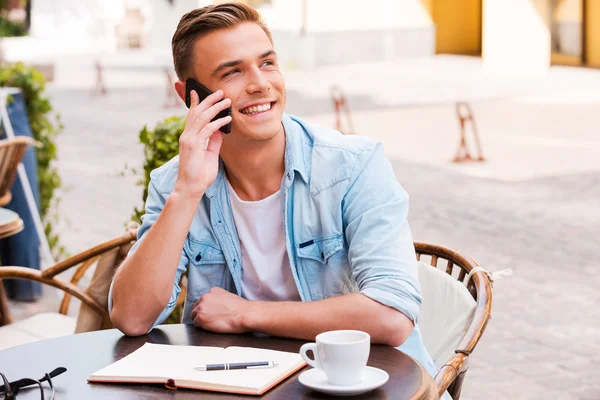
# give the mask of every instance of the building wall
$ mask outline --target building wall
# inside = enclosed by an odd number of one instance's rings
[[[386,0],[302,0],[271,0],[271,4],[258,8],[273,32],[276,47],[284,65],[306,67],[354,62],[373,62],[405,57],[429,56],[436,52],[436,28],[432,18],[436,12],[436,4],[456,5],[455,12],[474,2],[481,1],[483,10],[481,35],[484,64],[492,70],[512,72],[541,72],[547,69],[551,61],[551,29],[561,34],[562,46],[570,52],[581,45],[581,36],[577,39],[577,14],[581,12],[577,2],[585,1],[585,56],[587,65],[600,67],[600,0],[459,0]],[[138,7],[144,18],[144,45],[146,49],[161,55],[166,62],[170,60],[170,41],[181,16],[192,9],[213,3],[218,0],[175,0],[172,5],[165,0],[36,0],[33,4],[30,38],[3,38],[0,49],[7,61],[51,58],[66,53],[96,53],[117,50],[116,30],[125,15],[125,4],[133,8]]]
[[[400,57],[427,56],[435,53],[435,28],[422,0],[370,0],[367,4],[362,0],[272,0],[270,5],[258,8],[271,29],[282,61],[285,65],[306,67],[355,62],[376,62]],[[182,15],[192,9],[217,2],[222,0],[176,0],[171,4],[164,0],[37,0],[33,3],[31,37],[14,42],[14,46],[6,44],[7,59],[26,59],[30,57],[49,57],[67,53],[91,53],[116,51],[118,47],[117,28],[125,15],[126,5],[130,8],[139,8],[144,20],[144,36],[142,42],[145,49],[161,55],[165,60],[169,59],[171,38]]]
[[[535,74],[545,72],[550,65],[551,48],[550,33],[547,18],[549,9],[547,0],[484,0],[483,7],[483,53],[484,65],[489,69],[497,72],[510,73],[527,73]]]
[[[550,20],[551,48],[552,52],[575,56],[580,58],[582,53],[582,34],[583,0],[550,0]]]
[[[259,9],[272,31],[277,50],[283,63],[305,67],[309,67],[344,63],[380,61],[403,57],[430,56],[435,52],[435,29],[426,7],[421,0],[370,0],[367,7],[363,0],[305,0],[304,6],[302,0],[273,0],[271,6],[266,6]]]
[[[171,40],[181,17],[186,13],[194,9],[212,3],[205,0],[176,0],[171,4],[165,0],[141,0],[146,3],[148,9],[146,27],[146,48],[150,50],[165,54],[170,54],[171,44]]]
[[[380,61],[401,57],[426,56],[434,54],[435,38],[435,29],[426,8],[420,0],[371,0],[367,8],[363,0],[272,0],[270,5],[259,7],[259,11],[272,32],[281,63],[286,66],[309,67],[342,63]],[[163,52],[170,52],[170,41],[180,17],[186,12],[194,8],[220,2],[220,0],[179,0],[174,2],[174,7],[170,6],[163,0],[145,0],[151,2],[152,10],[148,23],[148,36],[146,42],[148,47]]]
[[[0,51],[4,60],[9,61],[43,62],[63,54],[103,52],[113,50],[116,46],[115,28],[125,11],[121,0],[86,1],[74,0],[37,0],[33,3],[31,17],[31,25],[29,36],[9,38],[3,38],[0,42]]]
[[[88,1],[70,0],[37,0],[33,3],[32,10],[30,35],[42,41],[51,42],[53,47],[58,51],[90,51],[91,44],[98,52],[113,48],[116,46],[115,27],[124,14],[124,8],[121,0]]]

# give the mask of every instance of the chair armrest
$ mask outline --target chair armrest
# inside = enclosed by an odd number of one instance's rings
[[[31,269],[31,268],[11,266],[4,266],[0,268],[0,280],[5,279],[20,279],[36,281],[45,284],[52,286],[72,295],[87,304],[99,314],[104,316],[105,310],[101,305],[81,289],[72,283],[54,277],[50,278],[44,277],[40,271]]]
[[[462,353],[466,355],[470,355],[473,350],[480,339],[485,329],[490,318],[490,316],[487,310],[478,307],[475,312],[472,323],[471,323],[467,332],[460,343],[455,351],[458,353]]]
[[[12,323],[12,317],[8,308],[8,300],[5,293],[3,284],[0,279],[0,327]]]
[[[453,358],[441,368],[438,372],[435,377],[435,381],[438,387],[439,393],[440,398],[452,383],[457,378],[460,373],[466,371],[468,368],[468,356],[462,353],[457,353],[455,357]]]

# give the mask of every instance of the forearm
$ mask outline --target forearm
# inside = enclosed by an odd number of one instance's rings
[[[119,268],[115,276],[113,285],[111,319],[116,327],[126,334],[133,335],[143,334],[149,329],[168,303],[173,289],[173,285],[183,246],[199,201],[173,191],[158,218],[146,234],[138,249],[131,256],[127,258]]]
[[[356,293],[312,302],[249,302],[249,308],[244,318],[244,323],[246,330],[261,332],[277,336],[288,337],[313,341],[317,334],[331,330],[348,329],[361,330],[371,334],[371,342],[390,345],[395,347],[401,345],[411,333],[414,326],[410,319],[395,309],[383,305],[361,294]]]

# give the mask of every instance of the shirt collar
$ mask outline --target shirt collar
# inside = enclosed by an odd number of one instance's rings
[[[284,159],[285,167],[285,175],[292,171],[298,172],[305,182],[309,183],[309,174],[307,158],[306,154],[309,153],[304,146],[303,139],[304,133],[302,123],[285,113],[282,116],[282,124],[284,128],[286,140],[285,155]],[[219,158],[219,169],[217,177],[213,183],[207,189],[205,193],[209,199],[213,197],[223,183],[225,178],[224,164]]]
[[[286,138],[285,161],[285,168],[286,172],[292,170],[298,172],[307,184],[309,181],[309,171],[308,167],[310,164],[308,161],[308,156],[310,153],[303,140],[304,136],[304,127],[300,122],[287,114],[283,114],[282,118],[282,122],[285,132]]]

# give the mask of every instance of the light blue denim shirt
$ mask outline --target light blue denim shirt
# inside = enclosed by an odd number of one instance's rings
[[[286,136],[285,171],[281,186],[281,196],[286,244],[294,279],[302,301],[313,301],[353,292],[359,292],[380,303],[398,310],[415,322],[415,328],[405,343],[398,348],[420,362],[433,376],[437,369],[424,346],[417,323],[422,301],[417,275],[416,258],[408,222],[408,195],[397,181],[390,163],[384,154],[382,144],[370,138],[352,135],[345,136],[334,130],[305,123],[297,118],[284,114],[282,120]],[[188,271],[188,285],[182,322],[191,324],[190,315],[192,305],[215,285],[242,296],[241,282],[243,267],[239,240],[233,218],[224,170],[221,166],[216,180],[207,190],[198,207],[182,250],[170,300],[153,325],[163,322],[173,310],[180,292],[179,281],[183,272]],[[178,156],[151,173],[145,214],[138,235],[138,241],[131,251],[135,252],[147,232],[157,219],[175,185],[178,172]],[[112,309],[112,284],[109,296],[109,309]]]

